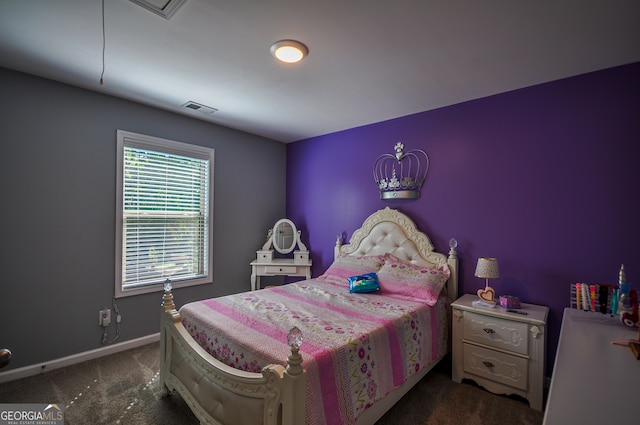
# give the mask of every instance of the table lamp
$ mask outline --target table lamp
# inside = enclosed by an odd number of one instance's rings
[[[489,279],[494,279],[499,278],[498,262],[496,258],[479,257],[474,275],[480,278],[485,278],[486,284],[484,289],[480,289],[476,292],[479,298],[476,303],[483,306],[491,307],[495,306],[495,290],[489,286]]]

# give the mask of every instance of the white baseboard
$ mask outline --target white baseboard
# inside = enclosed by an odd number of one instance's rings
[[[0,373],[0,384],[11,381],[37,375],[46,372],[112,354],[149,344],[160,340],[160,332],[146,336],[84,352],[45,362],[19,368]]]

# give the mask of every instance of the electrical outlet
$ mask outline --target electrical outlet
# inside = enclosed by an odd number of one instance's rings
[[[99,325],[105,327],[109,326],[109,325],[111,321],[111,310],[109,309],[104,309],[100,311],[99,312]]]

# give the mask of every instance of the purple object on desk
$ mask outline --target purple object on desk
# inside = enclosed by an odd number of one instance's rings
[[[500,306],[506,309],[520,309],[521,307],[521,303],[519,298],[515,296],[505,295],[499,297],[500,302]]]

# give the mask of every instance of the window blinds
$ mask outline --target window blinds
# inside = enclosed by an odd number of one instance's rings
[[[168,279],[175,281],[197,278],[208,274],[209,197],[209,160],[150,150],[137,147],[124,146],[123,184],[123,212],[122,289],[128,289],[162,282]]]

